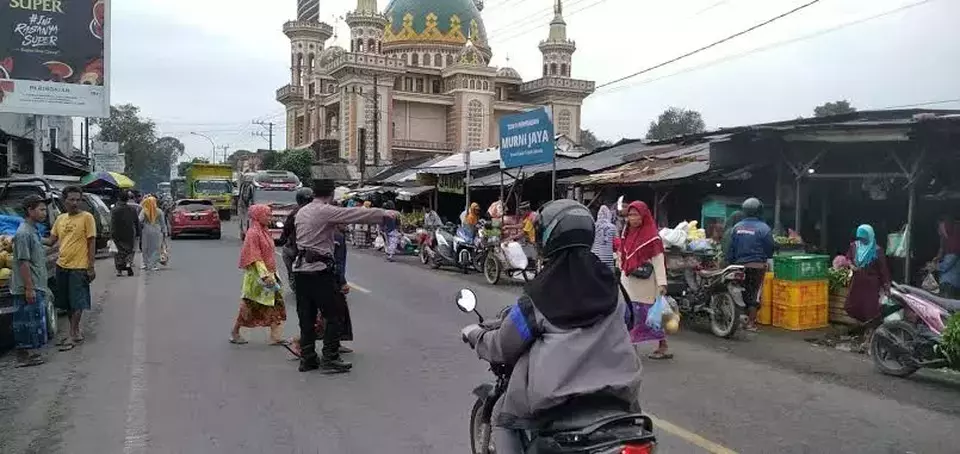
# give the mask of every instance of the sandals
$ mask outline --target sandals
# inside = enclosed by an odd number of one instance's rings
[[[648,355],[648,359],[659,360],[664,360],[671,359],[675,356],[671,353],[660,351],[656,351]]]
[[[284,339],[280,339],[276,340],[271,340],[268,345],[275,346],[287,346],[289,342],[288,340]]]
[[[248,342],[248,341],[241,336],[237,336],[231,335],[228,341],[232,344],[236,344],[240,345],[249,343]]]
[[[45,360],[38,354],[34,354],[23,361],[17,361],[15,368],[19,368],[30,367],[41,365],[45,363]]]

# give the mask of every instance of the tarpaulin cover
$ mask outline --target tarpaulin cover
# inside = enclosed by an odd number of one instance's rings
[[[0,235],[14,236],[20,224],[25,220],[19,216],[5,215],[0,215]],[[37,229],[41,237],[45,237],[46,235],[47,226],[43,224],[37,224]]]

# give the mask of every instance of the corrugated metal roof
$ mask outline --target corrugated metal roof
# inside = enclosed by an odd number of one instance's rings
[[[706,172],[710,170],[709,155],[710,143],[701,143],[684,147],[670,147],[665,150],[663,146],[651,147],[650,153],[637,160],[600,173],[594,173],[590,175],[577,176],[561,179],[561,183],[584,185],[629,184],[665,181],[686,178]]]

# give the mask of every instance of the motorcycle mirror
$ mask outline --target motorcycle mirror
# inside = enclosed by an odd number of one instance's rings
[[[617,200],[616,206],[618,213],[622,212],[624,208],[624,196],[620,196]]]
[[[476,307],[476,295],[472,290],[468,289],[460,289],[457,295],[456,302],[459,309],[464,312],[467,313],[475,311]]]

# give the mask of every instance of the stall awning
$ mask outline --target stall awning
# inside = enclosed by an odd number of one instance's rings
[[[433,186],[417,186],[413,187],[404,187],[396,189],[397,199],[406,201],[410,201],[412,198],[419,196],[423,194],[431,191],[435,189]]]
[[[710,170],[709,154],[710,143],[701,143],[693,145],[666,150],[658,154],[645,156],[637,160],[606,171],[589,175],[577,176],[561,179],[560,183],[590,186],[611,185],[626,185],[659,182],[683,179],[701,174]]]

